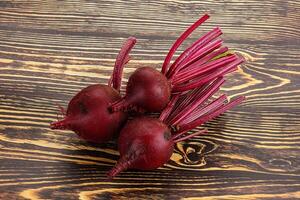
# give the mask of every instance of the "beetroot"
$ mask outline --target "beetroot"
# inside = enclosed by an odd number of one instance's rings
[[[153,68],[147,67],[141,67],[136,70],[130,77],[126,89],[126,97],[118,101],[112,107],[114,111],[123,110],[129,110],[144,111],[144,110],[156,112],[157,111],[161,111],[166,105],[170,99],[171,91],[170,85],[166,77],[158,71]]]
[[[122,99],[118,100],[111,105],[112,112],[120,111],[121,110],[126,111],[130,110],[156,112],[162,110],[168,103],[172,94],[188,91],[201,86],[213,80],[237,69],[237,66],[244,61],[235,55],[229,54],[223,54],[228,51],[228,47],[222,47],[222,39],[217,39],[222,33],[218,27],[201,37],[189,47],[170,65],[169,65],[172,58],[177,49],[186,38],[199,26],[210,17],[206,14],[198,20],[191,26],[178,38],[169,51],[163,63],[161,72],[149,67],[138,68],[129,78],[126,90],[126,94]]]
[[[51,129],[64,129],[71,130],[78,134],[78,136],[88,141],[99,143],[105,142],[109,140],[118,133],[120,129],[127,119],[127,114],[123,112],[117,112],[113,113],[109,112],[108,106],[113,102],[121,99],[119,92],[121,84],[121,79],[123,67],[129,60],[128,54],[136,42],[135,38],[131,37],[130,36],[122,47],[117,57],[113,73],[108,85],[97,84],[89,86],[83,89],[71,99],[66,112],[62,111],[64,119],[50,124]]]
[[[173,96],[167,107],[163,111],[158,119],[147,117],[138,117],[128,122],[121,131],[118,142],[118,146],[120,154],[120,158],[116,165],[107,173],[108,177],[111,178],[115,177],[120,172],[130,168],[144,170],[151,170],[163,166],[170,158],[174,149],[174,144],[178,142],[183,141],[192,137],[205,133],[207,130],[201,130],[192,134],[185,134],[189,131],[198,126],[223,113],[227,110],[235,106],[243,101],[245,97],[239,97],[228,103],[226,103],[227,99],[226,95],[222,95],[217,98],[212,97],[219,89],[220,86],[224,83],[224,79],[220,77],[210,83],[195,89],[185,94],[180,94]]]

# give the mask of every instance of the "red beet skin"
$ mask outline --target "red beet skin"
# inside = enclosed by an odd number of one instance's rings
[[[128,151],[129,152],[133,152],[133,156],[139,155],[135,161],[134,168],[144,170],[151,170],[160,167],[167,162],[172,154],[173,150],[173,142],[171,139],[171,133],[167,126],[159,120],[151,118],[145,117],[139,117],[141,118],[136,118],[126,124],[126,126],[121,131],[118,143],[121,157],[126,155]]]
[[[96,84],[97,85],[92,85],[85,88],[72,98],[72,99],[69,103],[66,114],[65,119],[59,122],[54,123],[50,126],[54,129],[66,129],[71,130],[78,134],[82,138],[88,141],[95,142],[101,142],[110,140],[120,129],[124,123],[128,116],[125,113],[121,112],[110,113],[108,109],[109,104],[121,98],[118,92],[114,89],[106,85]]]
[[[126,96],[122,100],[117,103],[113,106],[114,111],[121,110],[121,107],[127,106],[131,109],[138,109],[156,112],[160,111],[166,106],[169,101],[171,93],[171,88],[169,83],[166,77],[161,73],[153,68],[149,67],[139,67],[130,77],[126,89]]]
[[[174,146],[174,142],[171,138],[171,133],[167,126],[162,122],[157,119],[146,117],[140,117],[132,120],[128,122],[122,130],[119,137],[118,144],[120,155],[119,165],[116,166],[108,175],[111,177],[113,177],[120,172],[128,168],[131,168],[143,170],[150,170],[155,169],[164,165],[170,158],[172,154]]]

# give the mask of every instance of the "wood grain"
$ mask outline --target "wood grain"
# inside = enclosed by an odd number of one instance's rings
[[[228,199],[300,199],[300,47],[300,3],[294,0],[246,1],[195,1],[175,0],[153,1],[113,1],[75,0],[69,1],[7,0],[0,2],[0,174],[0,199],[79,199],[83,200],[102,199],[182,199],[190,200]],[[133,59],[127,66],[124,72],[124,86],[130,73],[139,66],[146,65],[159,68],[170,46],[179,34],[204,12],[210,13],[212,18],[191,36],[183,46],[187,46],[201,34],[217,26],[221,26],[226,44],[245,57],[247,61],[238,72],[228,77],[228,81],[222,89],[232,97],[243,94],[247,96],[247,101],[242,105],[206,124],[210,134],[179,143],[169,163],[157,170],[144,172],[132,170],[123,173],[113,181],[106,181],[105,173],[117,160],[118,154],[114,141],[104,145],[89,144],[79,139],[74,133],[67,131],[51,131],[48,124],[57,117],[57,104],[65,106],[74,94],[87,85],[99,82],[104,83],[108,81],[116,55],[124,39],[131,35],[138,37],[138,42],[132,53]]]

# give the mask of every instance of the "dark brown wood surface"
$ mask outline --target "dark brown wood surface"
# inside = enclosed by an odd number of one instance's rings
[[[188,200],[197,199],[205,200],[220,199],[224,200],[237,199],[300,199],[300,25],[300,2],[295,0],[245,1],[187,1],[183,0],[147,1],[117,1],[75,0],[69,1],[5,0],[0,3],[0,200],[21,199],[79,199],[83,200],[102,199],[184,199]],[[168,49],[179,34],[205,12],[210,13],[212,17],[184,43],[182,49],[192,42],[201,34],[216,26],[221,26],[226,44],[244,56],[247,61],[239,71],[229,76],[226,85],[221,89],[231,96],[246,95],[248,99],[245,103],[206,125],[210,134],[179,143],[169,163],[157,170],[144,172],[132,170],[123,173],[112,181],[105,181],[105,173],[116,161],[118,154],[114,142],[103,145],[92,145],[81,140],[71,131],[53,131],[49,129],[49,122],[56,120],[57,104],[66,106],[71,97],[83,87],[97,82],[106,83],[110,75],[116,54],[125,38],[132,35],[138,38],[138,42],[132,53],[133,59],[124,71],[124,85],[130,73],[139,66],[145,65],[160,68]]]

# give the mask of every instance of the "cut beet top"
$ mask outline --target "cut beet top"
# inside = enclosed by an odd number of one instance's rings
[[[237,69],[237,66],[243,62],[243,59],[233,54],[226,54],[228,47],[222,47],[222,39],[218,38],[222,33],[218,27],[209,32],[201,37],[189,47],[170,65],[171,60],[174,54],[183,41],[199,26],[209,18],[209,15],[204,15],[186,30],[175,42],[169,51],[162,66],[161,73],[152,67],[142,67],[137,69],[129,78],[126,90],[126,95],[121,99],[114,102],[111,106],[112,112],[134,110],[140,111],[157,112],[165,108],[169,101],[172,95],[199,87],[213,80]]]
[[[73,97],[69,103],[66,113],[62,110],[64,119],[50,124],[51,129],[64,129],[71,130],[78,134],[82,138],[88,141],[99,143],[106,142],[119,132],[120,129],[127,119],[127,114],[123,112],[110,113],[108,108],[111,103],[121,99],[119,92],[121,84],[121,78],[124,65],[129,61],[128,54],[136,42],[135,38],[132,37],[127,39],[117,57],[113,73],[108,85],[97,84],[86,87]]]
[[[150,170],[163,166],[170,158],[174,149],[174,144],[178,142],[183,141],[206,132],[206,130],[202,130],[192,134],[187,134],[187,132],[200,125],[218,116],[227,110],[237,105],[243,101],[246,97],[239,97],[228,103],[226,95],[222,95],[217,98],[212,97],[214,96],[224,82],[224,78],[220,77],[209,83],[208,83],[185,94],[174,95],[171,100],[158,119],[147,117],[139,117],[127,122],[121,131],[118,142],[118,146],[120,154],[120,158],[116,165],[107,173],[108,177],[112,178],[122,171],[131,168],[131,169]]]

